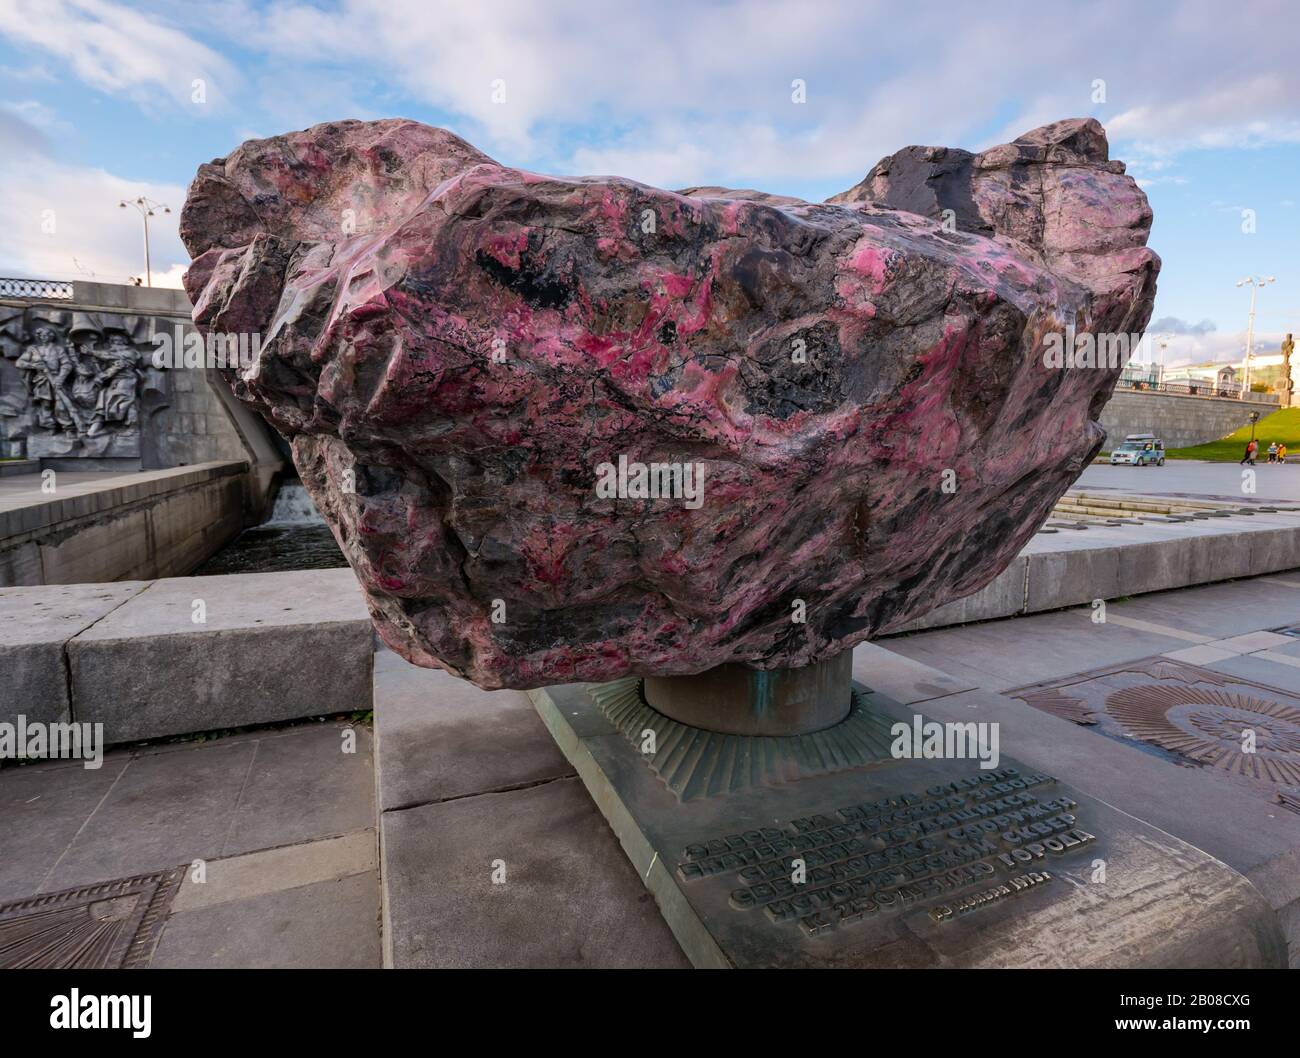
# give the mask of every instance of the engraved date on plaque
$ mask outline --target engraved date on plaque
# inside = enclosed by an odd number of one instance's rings
[[[713,878],[731,885],[729,905],[738,912],[761,913],[774,923],[796,923],[810,935],[928,903],[930,920],[941,923],[1050,883],[1052,858],[1080,850],[1096,839],[1079,825],[1076,802],[1065,795],[1051,796],[1054,777],[1006,768],[927,788],[923,793],[905,793],[688,845],[676,870],[685,884]]]

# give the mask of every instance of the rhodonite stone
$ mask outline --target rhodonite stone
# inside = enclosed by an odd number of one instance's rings
[[[1152,218],[1143,193],[1108,156],[1104,132],[1094,120],[1063,121],[982,153],[911,147],[879,163],[861,184],[826,204],[712,187],[676,193],[617,178],[553,178],[501,166],[446,131],[394,120],[333,123],[245,145],[199,170],[182,217],[182,236],[195,260],[185,280],[200,330],[261,336],[255,361],[228,374],[235,389],[289,439],[299,473],[358,576],[383,639],[414,663],[443,667],[488,688],[698,672],[731,661],[766,669],[816,662],[981,588],[1008,565],[1103,442],[1098,418],[1120,368],[1048,365],[1048,336],[1142,332],[1150,315],[1159,260],[1144,247]],[[675,465],[698,495],[639,496],[637,472],[652,464]]]

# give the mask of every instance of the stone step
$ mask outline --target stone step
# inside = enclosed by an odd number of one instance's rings
[[[1108,599],[1274,573],[1300,568],[1300,516],[1289,511],[1262,512],[1249,518],[1217,517],[1218,510],[1182,521],[1143,520],[1140,524],[1115,524],[1115,517],[1104,523],[1057,517],[1045,524],[1059,532],[1035,535],[1007,568],[987,586],[965,598],[947,604],[889,634],[902,633],[1051,610]]]
[[[38,474],[40,469],[40,461],[35,459],[5,459],[0,461],[0,478],[14,476],[30,474]]]
[[[1199,499],[1138,494],[1117,494],[1070,490],[1064,496],[1062,502],[1082,502],[1097,506],[1150,510],[1163,513],[1173,510],[1195,510],[1238,509],[1242,504],[1224,500]]]
[[[14,722],[21,711],[31,719],[101,723],[107,745],[366,709],[370,699],[373,634],[361,593],[349,568],[86,585],[0,589],[0,680],[9,691],[0,710],[0,721]]]

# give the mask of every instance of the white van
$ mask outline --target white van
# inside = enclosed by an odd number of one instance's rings
[[[1164,445],[1162,440],[1151,434],[1132,434],[1126,436],[1125,440],[1110,453],[1110,465],[1126,465],[1143,466],[1150,465],[1163,466],[1165,461]]]

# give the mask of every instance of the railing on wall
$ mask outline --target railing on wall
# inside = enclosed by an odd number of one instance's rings
[[[1143,379],[1129,379],[1121,378],[1117,384],[1117,388],[1133,391],[1174,394],[1178,395],[1235,399],[1243,399],[1239,385],[1222,385],[1209,381],[1199,381],[1181,380],[1158,383]],[[1245,402],[1266,403],[1279,403],[1278,394],[1251,391],[1244,395]]]
[[[0,277],[0,297],[54,300],[73,300],[73,282],[48,280]]]

